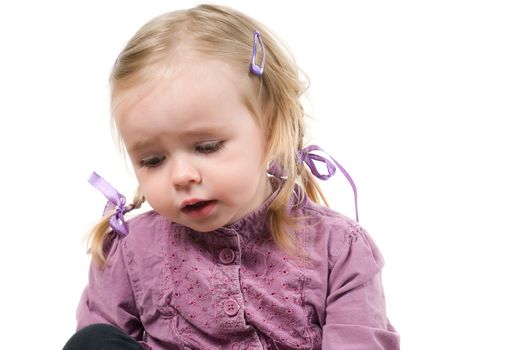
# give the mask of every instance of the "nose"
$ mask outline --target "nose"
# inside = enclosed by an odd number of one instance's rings
[[[184,157],[173,161],[171,172],[171,179],[172,185],[176,188],[183,188],[192,184],[196,184],[201,182],[201,178],[200,173],[196,165],[188,158]]]

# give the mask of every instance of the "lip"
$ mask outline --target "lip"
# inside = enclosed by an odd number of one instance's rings
[[[206,202],[210,200],[204,199],[194,198],[190,198],[183,201],[180,206],[180,209],[182,209],[189,205],[192,205],[199,202]]]
[[[217,200],[187,200],[182,203],[182,205],[185,204],[181,209],[181,212],[191,218],[196,219],[203,219],[207,217],[213,213],[217,206]],[[205,202],[204,204],[196,207],[191,207],[190,205],[194,204],[200,202]]]

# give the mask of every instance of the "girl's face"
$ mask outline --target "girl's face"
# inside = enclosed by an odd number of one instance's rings
[[[117,126],[129,154],[142,192],[154,210],[173,221],[201,232],[208,232],[238,220],[258,207],[271,193],[271,186],[265,170],[266,163],[264,158],[265,144],[262,131],[255,122],[255,118],[243,101],[242,87],[249,88],[248,78],[235,73],[226,63],[210,60],[195,60],[190,64],[179,65],[178,71],[158,77],[153,82],[118,93],[114,111]]]

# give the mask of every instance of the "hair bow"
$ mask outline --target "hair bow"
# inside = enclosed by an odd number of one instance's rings
[[[348,172],[332,157],[320,147],[315,145],[309,145],[297,153],[297,158],[299,163],[305,162],[314,176],[322,180],[327,180],[336,173],[336,167],[338,167],[351,185],[354,193],[355,214],[357,223],[359,221],[358,210],[357,189],[355,184]],[[316,166],[315,161],[323,163],[327,169],[327,174],[321,174]],[[330,159],[324,157],[318,154],[314,153],[314,151],[320,151],[326,153]]]
[[[88,180],[88,182],[98,189],[108,200],[104,210],[103,215],[107,214],[110,211],[115,209],[115,212],[111,215],[109,223],[110,227],[116,232],[124,236],[128,234],[128,228],[124,218],[124,215],[130,210],[126,206],[126,198],[95,172],[93,172]]]

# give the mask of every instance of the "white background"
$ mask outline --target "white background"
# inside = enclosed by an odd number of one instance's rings
[[[527,11],[523,1],[349,1],[298,2],[294,1],[227,1],[223,2],[261,20],[285,41],[312,82],[307,109],[317,120],[312,123],[311,141],[322,146],[346,167],[358,185],[361,223],[371,233],[385,256],[384,282],[390,318],[402,336],[402,349],[526,349],[526,283],[527,142],[525,121],[527,114]],[[88,258],[83,236],[97,219],[106,201],[85,179],[95,169],[130,199],[136,184],[112,139],[109,124],[107,80],[111,65],[129,37],[148,19],[164,12],[197,4],[191,1],[35,1],[3,1],[0,6],[0,183],[2,187],[0,256],[1,280],[0,296],[1,347],[16,349],[60,349],[75,328],[75,308],[87,278]],[[352,191],[341,174],[323,185],[334,208],[353,216]]]

